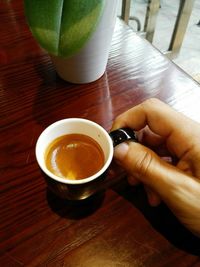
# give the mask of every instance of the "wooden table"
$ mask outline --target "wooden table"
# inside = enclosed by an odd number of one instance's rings
[[[84,267],[153,266],[200,266],[200,261],[198,257],[200,250],[200,241],[181,226],[164,204],[152,209],[148,204],[142,187],[130,187],[127,183],[125,178],[119,179],[121,173],[116,171],[116,183],[105,191],[86,201],[76,203],[60,199],[47,190],[46,185],[36,162],[34,153],[35,143],[39,135],[46,126],[60,119],[72,117],[80,117],[93,120],[109,130],[113,120],[117,115],[148,98],[157,97],[196,120],[200,122],[200,86],[190,77],[161,54],[146,41],[138,36],[127,26],[118,19],[117,23],[106,73],[103,77],[94,83],[83,85],[75,85],[67,83],[58,78],[49,57],[46,52],[40,49],[32,37],[25,22],[21,1],[0,1],[0,141],[0,165],[1,175],[0,190],[0,266],[49,266]]]

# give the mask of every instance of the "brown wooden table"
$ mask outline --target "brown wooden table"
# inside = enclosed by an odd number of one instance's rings
[[[95,121],[109,130],[113,120],[117,115],[148,98],[157,97],[196,120],[200,121],[200,86],[190,77],[161,54],[146,41],[138,36],[127,26],[118,19],[117,23],[106,73],[103,77],[94,83],[83,85],[75,85],[67,83],[58,78],[47,53],[40,49],[32,37],[25,22],[22,5],[22,1],[0,1],[0,169],[1,173],[0,178],[0,266],[58,266],[75,267],[166,266],[200,266],[200,241],[182,227],[164,204],[152,209],[148,204],[142,186],[136,187],[129,187],[123,174],[114,167],[116,183],[104,192],[100,193],[88,200],[78,203],[60,199],[47,190],[46,185],[36,162],[34,153],[35,143],[42,130],[48,125],[60,119],[72,117],[81,117]]]

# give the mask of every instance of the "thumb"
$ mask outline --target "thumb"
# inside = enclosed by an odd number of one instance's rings
[[[199,197],[200,193],[200,180],[185,173],[161,159],[158,155],[148,148],[138,143],[131,142],[127,143],[122,143],[115,147],[114,157],[116,158],[119,163],[130,175],[135,177],[149,187],[152,191],[157,193],[160,197],[169,207],[184,225],[193,232],[199,234],[200,224],[200,201]]]
[[[152,184],[151,183],[152,176],[150,179],[147,178],[145,172],[146,167],[148,164],[141,158],[145,158],[145,155],[148,155],[149,152],[151,156],[151,151],[145,151],[143,150],[147,148],[141,146],[138,151],[137,154],[138,160],[136,157],[136,153],[133,153],[137,150],[135,148],[131,146],[131,143],[122,143],[116,147],[115,150],[114,156],[118,161],[126,170],[129,173],[128,180],[130,184],[136,184],[139,182],[138,181],[142,182],[147,185],[145,185],[145,191],[146,191],[149,203],[152,206],[156,206],[160,203],[160,199],[159,194],[154,191],[153,187],[149,188],[148,184]],[[147,162],[147,157],[146,160]]]
[[[114,153],[114,157],[117,161],[129,174],[145,184],[154,187],[154,185],[155,175],[157,178],[159,171],[160,173],[160,168],[162,168],[160,160],[161,160],[153,151],[146,147],[138,143],[132,142],[123,142],[115,147]]]
[[[121,166],[127,171],[129,175],[134,177],[138,180],[143,183],[150,188],[160,196],[163,200],[169,202],[170,192],[174,192],[174,188],[175,189],[179,190],[179,187],[184,180],[187,184],[187,179],[183,179],[186,175],[177,168],[169,164],[162,159],[155,153],[150,149],[146,147],[139,143],[131,142],[126,143],[124,142],[115,147],[114,157]]]

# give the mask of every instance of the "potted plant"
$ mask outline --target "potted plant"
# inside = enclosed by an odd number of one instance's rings
[[[40,45],[42,47],[49,53],[57,71],[60,77],[67,81],[75,83],[86,83],[94,81],[103,75],[106,67],[111,40],[114,27],[118,4],[118,0],[39,0],[24,0],[25,6],[25,13],[28,23],[33,35]]]

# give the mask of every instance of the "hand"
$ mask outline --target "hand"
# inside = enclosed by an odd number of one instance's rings
[[[174,110],[162,102],[156,99],[150,99],[134,107],[116,118],[113,125],[112,130],[123,127],[129,127],[139,132],[140,143],[129,142],[118,145],[115,149],[114,157],[117,161],[128,173],[130,183],[135,184],[139,182],[143,183],[146,189],[148,198],[151,205],[158,205],[161,198],[182,223],[191,231],[195,234],[200,236],[200,124],[195,122]],[[159,154],[154,152],[158,146],[164,146],[167,152],[166,156],[170,155],[177,160],[175,166],[164,160]]]

